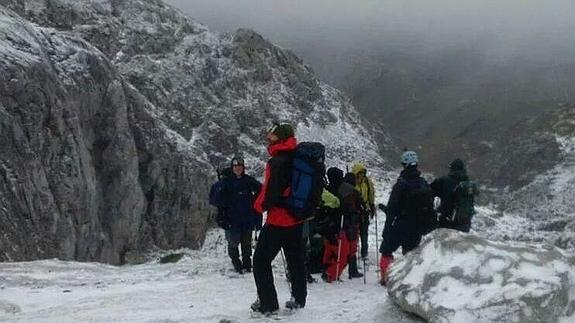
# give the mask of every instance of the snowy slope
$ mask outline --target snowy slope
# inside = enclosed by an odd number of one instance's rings
[[[94,263],[82,263],[48,260],[20,263],[0,263],[0,321],[13,322],[226,322],[263,322],[267,319],[251,319],[249,306],[256,296],[255,285],[251,274],[240,276],[232,273],[225,249],[225,240],[220,231],[210,231],[202,251],[181,250],[189,255],[176,264],[159,264],[155,262],[133,266],[116,267]],[[418,322],[416,318],[403,313],[389,301],[385,289],[377,284],[374,266],[370,266],[366,285],[359,279],[331,284],[321,282],[308,285],[308,302],[306,308],[282,320],[289,322]],[[274,263],[275,280],[280,303],[290,298],[280,256]]]

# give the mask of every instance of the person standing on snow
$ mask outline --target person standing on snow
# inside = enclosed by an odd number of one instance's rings
[[[269,130],[266,137],[268,144],[268,152],[271,158],[266,163],[263,187],[255,202],[255,208],[259,213],[267,211],[267,217],[266,222],[261,231],[254,255],[254,277],[258,296],[258,300],[252,304],[251,309],[256,312],[270,314],[279,310],[276,290],[274,284],[271,263],[282,248],[284,252],[290,274],[292,299],[286,302],[285,306],[290,309],[303,308],[306,303],[307,292],[304,248],[301,242],[303,221],[296,218],[285,205],[285,198],[289,196],[293,154],[296,148],[297,144],[293,128],[288,124],[274,124]]]
[[[324,188],[322,192],[321,201],[315,216],[314,218],[310,220],[313,224],[313,228],[310,245],[310,260],[308,263],[308,270],[313,273],[321,273],[325,272],[323,261],[324,249],[324,240],[330,235],[335,237],[339,230],[339,224],[338,220],[334,220],[337,216],[335,215],[340,206],[340,201],[336,196]]]
[[[217,198],[220,202],[214,203],[218,208],[218,216],[216,220],[220,226],[226,230],[225,234],[228,245],[228,254],[232,262],[235,271],[241,274],[245,272],[251,272],[252,268],[251,258],[252,248],[252,231],[261,229],[262,216],[253,209],[253,203],[261,188],[261,183],[249,175],[245,174],[245,167],[244,160],[240,157],[234,157],[231,161],[231,167],[224,171],[225,175],[217,183],[213,185],[211,195],[218,191],[219,197]],[[241,262],[238,248],[241,244]]]
[[[363,200],[365,212],[361,215],[360,229],[361,247],[360,253],[362,258],[367,258],[368,252],[368,231],[370,220],[376,215],[375,198],[375,189],[372,180],[367,175],[367,169],[363,164],[357,163],[352,168],[352,172],[355,176],[355,187],[361,194]]]
[[[326,266],[326,270],[323,277],[328,283],[338,279],[341,273],[349,263],[349,279],[363,277],[363,275],[357,271],[357,243],[359,231],[359,220],[362,200],[359,192],[351,185],[344,181],[344,175],[343,171],[335,167],[331,167],[327,172],[329,183],[327,190],[339,198],[340,204],[340,208],[338,214],[338,229],[341,229],[335,239],[326,239],[326,243],[324,247],[324,262]],[[341,226],[343,216],[343,229]]]
[[[303,223],[303,232],[302,243],[304,246],[305,254],[306,276],[307,284],[316,283],[318,281],[310,274],[324,271],[322,262],[323,254],[323,243],[316,243],[319,241],[324,242],[321,238],[323,232],[326,228],[327,221],[330,221],[329,215],[331,211],[340,208],[339,199],[324,188],[322,192],[320,203],[314,212],[314,216]],[[288,280],[292,281],[288,270],[286,273]]]
[[[382,235],[383,239],[379,250],[381,254],[380,265],[380,283],[385,286],[387,279],[387,271],[393,260],[393,254],[401,245],[403,255],[416,248],[420,243],[422,236],[436,226],[436,216],[433,206],[433,194],[429,185],[418,170],[418,155],[412,151],[405,151],[400,159],[404,169],[392,189],[387,206],[386,219]]]
[[[474,199],[479,193],[476,183],[469,179],[464,162],[460,159],[455,159],[450,163],[448,175],[434,180],[431,184],[434,196],[439,197],[441,202],[438,208],[439,218],[439,227],[453,229],[465,232],[470,232],[472,218],[475,213],[474,206]]]

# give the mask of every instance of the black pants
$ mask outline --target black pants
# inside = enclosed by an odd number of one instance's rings
[[[379,251],[384,256],[391,256],[401,245],[402,249],[402,253],[405,254],[418,247],[421,241],[422,235],[420,228],[415,223],[411,223],[408,221],[403,221],[399,220],[394,225],[384,232],[383,239]]]
[[[361,257],[363,258],[367,257],[368,253],[368,237],[369,219],[367,215],[365,215],[365,218],[360,225],[359,231],[360,235],[361,243],[361,249],[360,254],[361,252]]]
[[[468,233],[470,231],[471,225],[471,220],[461,223],[455,223],[448,220],[444,218],[440,218],[438,227],[443,228],[445,228],[457,230]]]
[[[252,230],[245,233],[237,233],[227,229],[226,233],[226,237],[228,244],[228,254],[235,268],[236,267],[247,269],[251,269],[252,238]],[[240,263],[240,254],[238,248],[239,245],[241,245],[241,252],[242,260]]]
[[[304,258],[304,250],[302,242],[302,224],[291,227],[279,227],[266,224],[261,231],[254,255],[254,276],[259,300],[262,311],[274,311],[279,309],[276,290],[274,284],[271,263],[282,248],[284,252],[289,272],[291,276],[291,294],[300,305],[304,306],[306,301],[307,293]]]

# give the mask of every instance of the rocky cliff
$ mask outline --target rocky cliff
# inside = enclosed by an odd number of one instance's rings
[[[330,157],[337,160],[365,159],[379,165],[383,164],[378,155],[378,148],[361,123],[357,113],[347,98],[338,91],[320,81],[310,68],[291,52],[273,45],[253,31],[240,29],[235,34],[216,34],[160,1],[116,0],[112,1],[28,0],[23,1],[1,0],[7,5],[37,24],[77,33],[102,51],[125,78],[156,106],[156,116],[192,145],[207,152],[211,162],[215,164],[239,151],[256,162],[265,158],[263,133],[273,120],[288,121],[298,126],[298,132],[304,140],[323,140],[329,147]],[[326,138],[326,128],[332,135]]]
[[[0,89],[0,139],[3,148],[0,155],[0,260],[20,260],[53,257],[123,263],[151,248],[197,247],[202,243],[211,209],[206,204],[208,187],[214,179],[212,167],[239,152],[245,156],[253,173],[258,175],[266,157],[263,134],[274,119],[294,123],[299,139],[326,142],[330,164],[342,164],[359,158],[377,169],[385,166],[375,143],[347,98],[315,77],[312,70],[292,53],[271,44],[252,31],[239,29],[235,34],[216,34],[159,1],[115,0],[0,0],[0,31],[2,82]]]
[[[194,158],[180,147],[167,127],[150,113],[154,107],[137,90],[123,80],[103,54],[92,46],[74,35],[37,27],[1,8],[0,65],[2,80],[0,90],[0,138],[2,149],[0,153],[0,209],[1,213],[0,260],[21,260],[50,257],[123,263],[129,257],[150,246],[169,247],[201,245],[208,212],[205,187],[209,178],[200,170],[209,168],[201,153]],[[189,182],[193,177],[195,185]]]

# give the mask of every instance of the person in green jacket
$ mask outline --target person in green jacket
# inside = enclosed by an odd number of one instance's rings
[[[306,257],[306,279],[308,283],[313,283],[317,281],[310,275],[313,273],[318,273],[323,271],[322,265],[323,249],[323,237],[322,233],[325,228],[326,222],[330,220],[329,215],[332,211],[339,208],[340,202],[338,198],[324,188],[322,192],[320,204],[314,217],[304,222],[302,241],[305,247]],[[290,280],[289,271],[286,274]]]
[[[471,227],[471,222],[475,212],[474,206],[475,202],[475,197],[480,193],[477,185],[468,175],[465,164],[462,159],[455,159],[449,165],[449,174],[434,180],[431,184],[434,196],[440,198],[440,204],[437,210],[439,217],[439,227],[453,229],[465,232],[469,232]]]
[[[376,214],[375,199],[375,189],[372,180],[367,175],[367,170],[365,166],[359,162],[352,166],[352,172],[355,176],[355,188],[361,193],[364,204],[364,208],[366,211],[361,215],[360,229],[361,249],[360,253],[362,258],[366,258],[368,254],[368,234],[369,220],[373,218]]]

